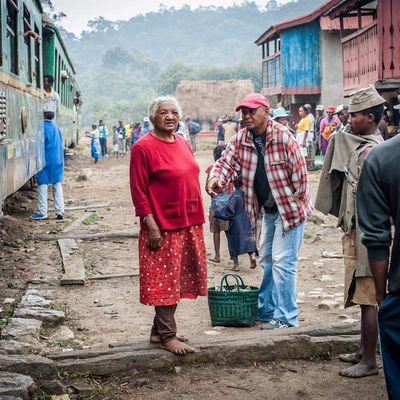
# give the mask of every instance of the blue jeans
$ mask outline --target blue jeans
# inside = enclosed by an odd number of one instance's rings
[[[298,311],[296,299],[297,270],[298,254],[303,237],[304,229],[304,223],[287,232],[283,232],[283,224],[279,213],[268,214],[264,213],[262,225],[260,253],[260,263],[264,271],[263,277],[260,290],[257,319],[266,322],[276,319],[293,326],[298,326]]]
[[[48,206],[48,187],[47,183],[42,185],[38,185],[38,212],[43,215],[47,216]],[[53,193],[55,209],[55,214],[64,214],[64,207],[63,190],[61,182],[52,185],[53,189]]]
[[[380,344],[386,383],[389,400],[396,400],[400,399],[400,389],[399,385],[400,375],[400,301],[400,295],[396,294],[388,294],[386,297],[379,310],[378,316],[380,335]]]

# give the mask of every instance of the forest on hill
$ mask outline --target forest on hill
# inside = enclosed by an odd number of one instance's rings
[[[61,29],[65,41],[75,66],[84,101],[83,114],[85,125],[102,118],[112,123],[119,119],[126,121],[140,120],[146,113],[149,100],[156,95],[165,94],[174,94],[177,84],[184,79],[251,79],[258,91],[261,87],[261,51],[253,42],[271,25],[306,13],[319,6],[324,0],[296,0],[277,6],[275,1],[269,2],[267,9],[260,9],[254,2],[248,1],[225,8],[212,6],[192,9],[188,6],[177,9],[161,5],[158,11],[132,17],[124,21],[110,21],[101,16],[88,22],[88,29],[82,32],[80,37]]]

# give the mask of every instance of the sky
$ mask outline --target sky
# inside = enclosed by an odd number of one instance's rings
[[[211,5],[220,6],[229,6],[234,4],[235,0],[52,0],[57,12],[63,11],[68,15],[61,23],[67,30],[79,35],[81,31],[85,29],[88,21],[100,16],[112,21],[119,20],[127,20],[136,15],[145,13],[151,11],[157,11],[161,2],[170,7],[174,6],[178,8],[184,4],[188,4],[193,8],[202,5],[207,6]],[[268,0],[263,1],[256,1],[257,4],[264,5]],[[241,1],[236,1],[236,3],[241,3]]]

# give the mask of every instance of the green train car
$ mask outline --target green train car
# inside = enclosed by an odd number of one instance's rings
[[[66,147],[77,144],[79,139],[80,113],[79,115],[80,93],[79,88],[75,79],[75,70],[68,54],[61,36],[57,28],[54,24],[47,16],[43,15],[43,74],[48,74],[54,77],[53,89],[59,94],[61,103],[60,114],[57,119],[57,123],[61,129]]]
[[[77,142],[79,133],[79,117],[80,93],[74,76],[75,72],[63,42],[54,24],[43,15],[43,10],[39,0],[0,0],[0,162],[0,215],[5,198],[16,191],[44,167],[43,102],[43,74],[50,73],[55,77],[56,89],[60,95],[61,102],[59,124],[62,130],[66,147]]]

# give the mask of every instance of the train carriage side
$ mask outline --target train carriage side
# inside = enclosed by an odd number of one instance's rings
[[[42,93],[42,43],[34,38],[42,37],[42,8],[39,0],[0,0],[0,34],[1,38],[0,47],[0,216],[2,204],[5,198],[25,184],[29,179],[43,168],[44,156],[43,116]]]
[[[63,136],[65,148],[78,143],[79,138],[79,121],[80,95],[79,88],[75,79],[75,70],[67,52],[62,38],[57,28],[47,16],[43,15],[43,66],[44,74],[51,74],[54,78],[53,89],[59,94],[61,103],[59,116],[57,118],[57,124],[60,126]]]

